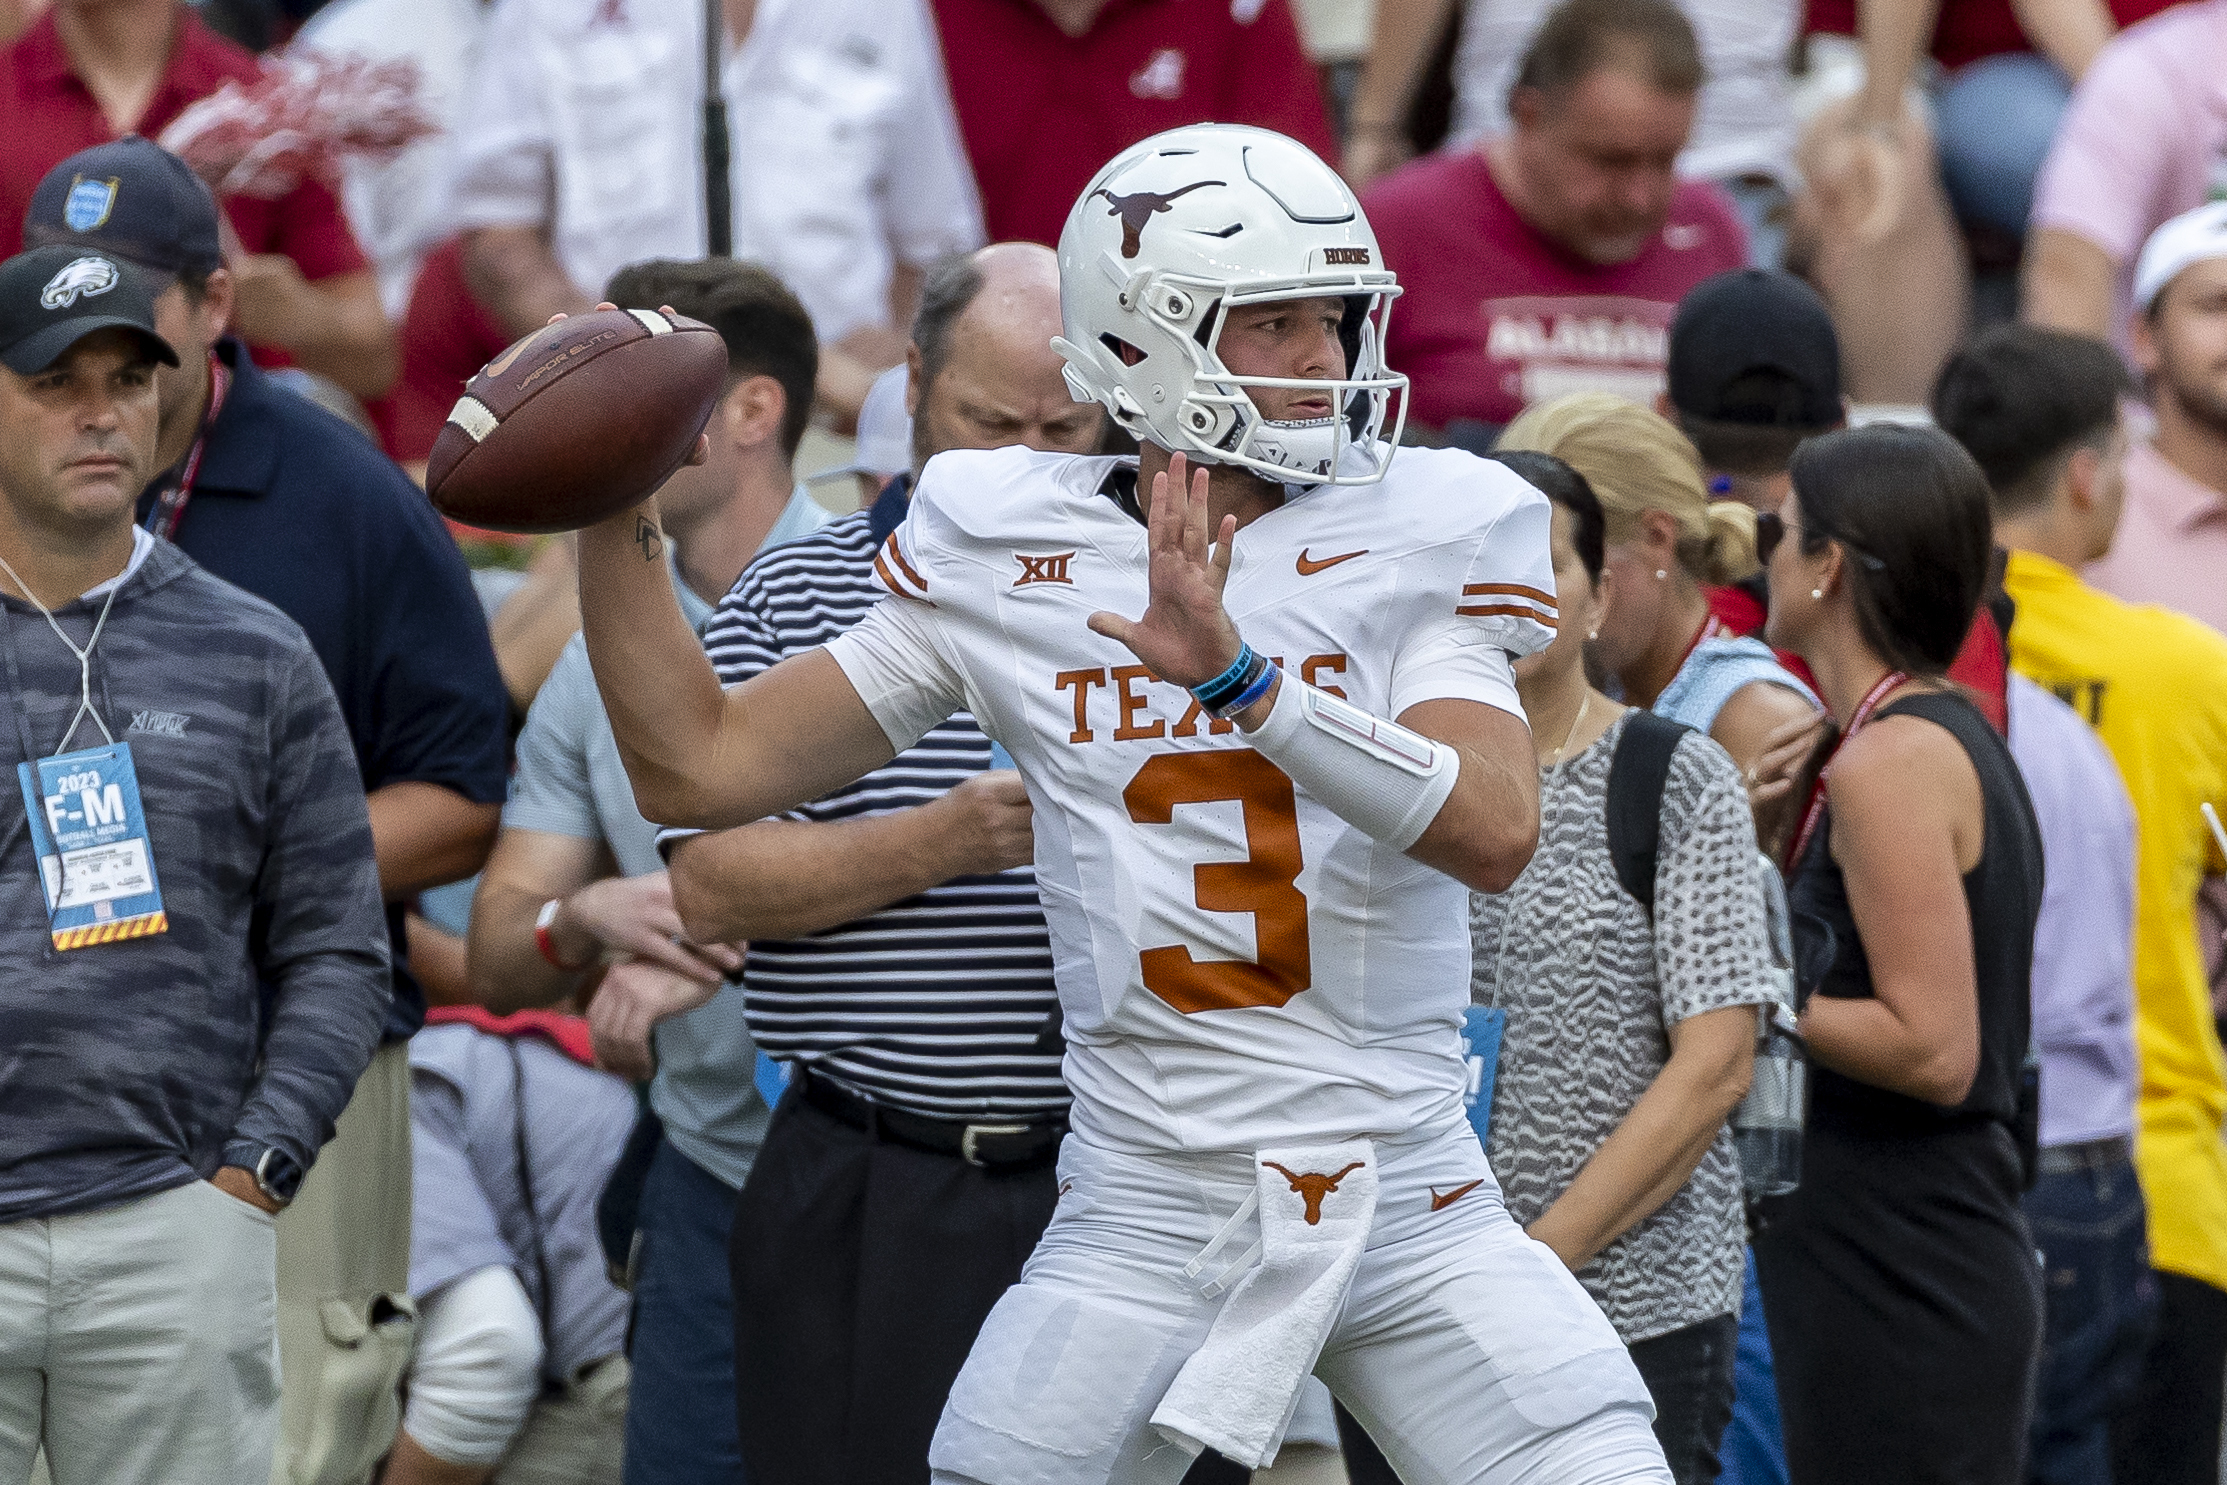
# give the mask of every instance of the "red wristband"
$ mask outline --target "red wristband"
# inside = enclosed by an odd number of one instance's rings
[[[589,966],[585,964],[566,963],[558,952],[551,933],[551,926],[562,899],[552,898],[542,906],[534,928],[534,936],[537,949],[543,959],[553,968],[566,973],[577,973]]]

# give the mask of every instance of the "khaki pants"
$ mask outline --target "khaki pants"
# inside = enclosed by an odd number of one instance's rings
[[[299,1193],[277,1222],[278,1331],[282,1377],[279,1439],[269,1478],[272,1485],[366,1485],[394,1438],[400,1419],[399,1385],[416,1335],[416,1308],[407,1291],[412,1216],[408,1045],[397,1041],[379,1047]]]
[[[629,1379],[628,1363],[623,1356],[613,1356],[589,1368],[584,1376],[536,1402],[527,1422],[506,1453],[488,1485],[620,1485]]]
[[[273,1230],[270,1216],[200,1180],[93,1212],[0,1224],[0,1485],[19,1485],[33,1475],[33,1455],[44,1439],[56,1485],[232,1485],[261,1475],[270,1456],[278,1404],[274,1347]]]

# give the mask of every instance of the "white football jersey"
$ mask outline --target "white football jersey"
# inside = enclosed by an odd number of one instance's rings
[[[1014,756],[1034,806],[1036,869],[1065,1017],[1074,1128],[1093,1142],[1140,1151],[1223,1152],[1425,1132],[1459,1119],[1465,1071],[1458,1036],[1471,965],[1467,888],[1350,827],[1249,746],[1235,726],[1206,718],[1180,686],[1155,680],[1125,647],[1086,628],[1094,610],[1138,617],[1148,602],[1147,530],[1104,489],[1121,460],[1007,450],[942,454],[930,462],[876,568],[894,595],[828,648],[899,750],[962,705]],[[1543,647],[1554,621],[1549,502],[1510,470],[1460,451],[1403,449],[1379,485],[1309,489],[1238,532],[1224,603],[1246,641],[1297,678],[1387,718],[1432,698],[1474,699],[1519,714],[1509,658]]]

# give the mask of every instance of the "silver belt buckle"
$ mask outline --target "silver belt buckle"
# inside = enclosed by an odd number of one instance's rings
[[[1032,1126],[1026,1124],[970,1124],[964,1127],[960,1153],[966,1162],[979,1168],[985,1164],[977,1154],[976,1141],[983,1136],[1007,1136],[1027,1133]]]

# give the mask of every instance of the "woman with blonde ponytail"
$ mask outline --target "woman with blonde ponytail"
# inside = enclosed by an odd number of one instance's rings
[[[1707,588],[1726,588],[1758,572],[1754,510],[1738,500],[1709,500],[1698,455],[1682,432],[1655,412],[1606,393],[1578,393],[1533,406],[1506,429],[1498,448],[1549,453],[1578,470],[1594,488],[1607,519],[1606,606],[1590,649],[1627,701],[1705,731],[1729,752],[1752,783],[1767,740],[1777,728],[1820,713],[1816,696],[1757,639],[1739,637],[1712,613]]]

